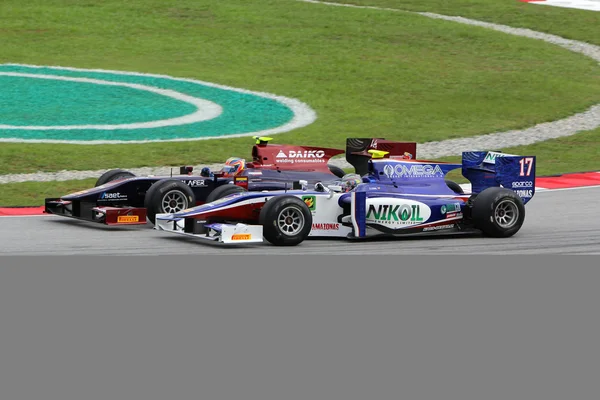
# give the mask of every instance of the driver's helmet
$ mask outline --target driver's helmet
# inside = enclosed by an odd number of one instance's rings
[[[234,157],[230,157],[225,163],[224,167],[222,168],[223,176],[227,177],[231,176],[235,176],[241,173],[245,169],[246,165],[245,159]]]
[[[349,173],[351,174],[347,174],[342,177],[342,190],[346,192],[348,192],[352,190],[361,183],[362,183],[362,179],[360,175],[353,173]]]

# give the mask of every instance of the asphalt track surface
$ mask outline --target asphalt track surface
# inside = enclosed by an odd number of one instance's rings
[[[268,243],[232,247],[208,243],[192,238],[156,231],[151,226],[113,227],[56,216],[0,217],[1,255],[158,255],[181,254],[359,254],[539,254],[547,253],[562,254],[600,254],[600,219],[597,214],[600,195],[600,186],[566,190],[539,191],[527,205],[525,223],[519,232],[513,237],[504,239],[486,238],[479,235],[392,239],[364,241],[350,241],[343,239],[311,239],[298,246],[285,248],[273,246]]]

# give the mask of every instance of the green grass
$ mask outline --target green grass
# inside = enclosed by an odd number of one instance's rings
[[[65,194],[74,192],[83,189],[93,187],[97,178],[78,180],[67,181],[45,182],[36,182],[10,183],[0,185],[2,191],[0,207],[26,206],[39,206],[44,205],[44,198],[58,197]]]
[[[193,78],[258,91],[264,91],[305,101],[318,112],[318,120],[308,127],[274,137],[277,143],[324,145],[343,148],[346,136],[379,136],[391,139],[423,142],[517,129],[565,117],[600,102],[600,68],[593,60],[546,43],[471,26],[408,14],[322,6],[283,0],[230,0],[210,1],[175,0],[102,1],[63,0],[3,1],[0,5],[0,32],[2,39],[0,62],[97,68],[154,73]],[[252,140],[245,138],[165,144],[111,145],[0,144],[0,174],[44,171],[101,169],[222,162],[231,155],[248,156]],[[558,34],[568,38],[600,43],[600,13],[531,5],[515,1],[477,0],[429,1],[395,0],[357,0],[350,3],[456,15]],[[598,147],[597,130],[530,148],[538,152],[539,175],[545,168],[553,173],[577,170],[568,153],[587,155]],[[38,205],[41,199],[90,186],[87,181],[0,185],[0,204]],[[587,169],[600,169],[596,158],[575,161]],[[571,150],[564,153],[561,140],[567,140]],[[545,165],[546,154],[559,162]]]
[[[130,2],[33,1],[26,4],[12,0],[1,3],[3,48],[1,61],[137,71],[195,78],[298,98],[316,108],[319,118],[312,126],[276,136],[278,142],[342,147],[346,136],[370,134],[400,140],[430,141],[525,127],[581,111],[600,100],[600,71],[596,63],[582,56],[539,41],[516,37],[480,28],[407,14],[319,6],[291,1],[144,1]],[[248,138],[188,143],[111,146],[44,145],[2,144],[0,152],[0,173],[93,169],[218,162],[233,154],[248,154]]]
[[[460,16],[487,22],[501,24],[519,28],[525,28],[561,36],[568,39],[583,41],[594,44],[600,45],[600,13],[591,11],[576,9],[534,5],[521,2],[516,0],[388,0],[330,0],[331,2],[381,7],[420,12],[429,12],[452,16]]]

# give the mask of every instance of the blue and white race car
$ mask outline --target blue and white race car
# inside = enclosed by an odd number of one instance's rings
[[[463,152],[461,164],[422,160],[390,155],[384,151],[372,149],[361,155],[346,158],[353,161],[357,174],[350,174],[335,182],[320,182],[309,188],[305,182],[299,182],[293,190],[236,193],[212,202],[171,214],[157,214],[155,229],[227,244],[261,242],[265,239],[273,245],[288,246],[298,245],[310,237],[337,237],[351,239],[362,239],[379,236],[402,237],[408,235],[438,235],[443,233],[478,232],[491,237],[508,237],[516,234],[524,223],[525,213],[524,205],[530,201],[535,193],[535,156],[520,156],[488,151]],[[462,167],[462,174],[471,184],[471,191],[466,193],[457,185],[449,185],[445,174]]]

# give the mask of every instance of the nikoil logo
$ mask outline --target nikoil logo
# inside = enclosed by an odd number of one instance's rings
[[[431,210],[426,204],[410,200],[376,199],[368,200],[369,203],[366,216],[366,221],[369,222],[389,226],[393,228],[400,228],[413,225],[417,225],[425,222],[431,217]]]

